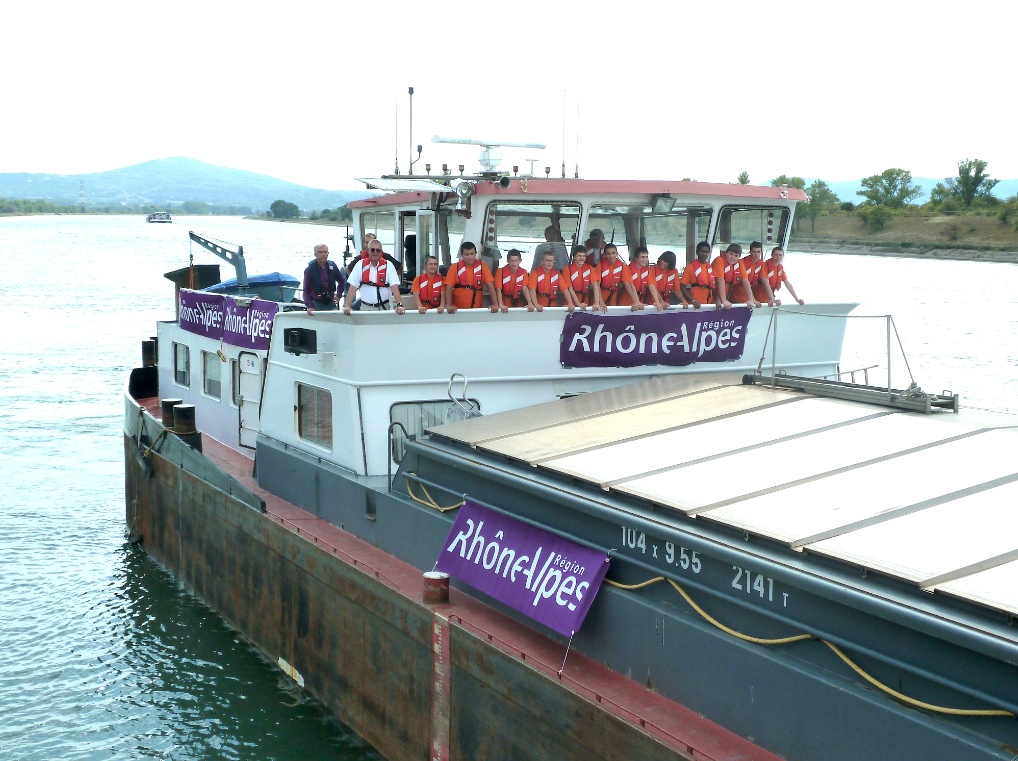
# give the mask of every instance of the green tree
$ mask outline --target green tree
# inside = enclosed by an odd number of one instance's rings
[[[890,168],[878,175],[873,175],[862,180],[863,190],[856,192],[867,199],[866,204],[872,206],[881,206],[893,209],[901,208],[908,204],[922,193],[921,186],[912,184],[912,177],[910,171],[897,168]]]
[[[980,159],[971,160],[967,158],[958,162],[958,177],[947,179],[947,187],[952,194],[959,199],[966,208],[970,207],[974,199],[978,197],[989,198],[993,189],[1000,180],[992,179],[986,174],[987,162]]]
[[[208,206],[205,202],[199,201],[193,201],[189,200],[182,203],[181,207],[183,212],[186,214],[195,215],[203,215],[209,212]]]
[[[815,225],[816,219],[822,211],[831,206],[840,203],[840,199],[836,195],[824,181],[817,179],[806,190],[808,201],[800,206],[803,216],[811,220],[811,232],[815,232]]]
[[[270,204],[270,210],[273,217],[279,219],[293,219],[299,217],[300,213],[299,207],[295,204],[279,199]]]
[[[887,222],[893,216],[893,212],[885,206],[879,205],[864,205],[858,208],[857,213],[867,227],[874,232],[884,229]]]
[[[739,174],[738,179],[738,183],[742,185],[748,185],[750,182],[750,178],[748,172],[744,171]]]
[[[778,177],[771,180],[770,185],[774,187],[779,187],[783,185],[786,185],[791,188],[796,188],[801,190],[805,190],[806,186],[805,180],[800,177],[789,177],[783,174]]]
[[[931,191],[929,203],[938,208],[949,199],[953,195],[950,187],[942,182],[938,182]]]

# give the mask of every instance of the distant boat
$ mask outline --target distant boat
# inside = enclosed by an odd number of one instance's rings
[[[149,223],[172,223],[172,218],[168,212],[156,212],[147,215],[146,221]]]

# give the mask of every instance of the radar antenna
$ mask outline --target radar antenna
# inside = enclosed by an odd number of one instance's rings
[[[526,143],[506,141],[494,141],[463,138],[447,138],[436,135],[432,139],[431,143],[439,143],[469,145],[477,145],[484,148],[479,156],[479,161],[482,167],[482,173],[496,173],[502,158],[498,150],[503,147],[545,149],[547,144],[541,143]]]

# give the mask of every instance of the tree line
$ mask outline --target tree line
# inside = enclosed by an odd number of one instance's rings
[[[251,207],[243,206],[210,204],[200,201],[186,201],[179,204],[170,204],[159,206],[150,204],[138,205],[109,205],[101,206],[93,204],[86,205],[65,203],[56,203],[41,199],[10,199],[0,198],[0,214],[147,214],[159,211],[189,215],[206,215],[243,216],[255,214]]]
[[[991,193],[1000,180],[989,177],[988,164],[985,160],[967,158],[957,162],[958,172],[955,177],[946,178],[932,189],[929,200],[920,206],[912,203],[923,194],[922,187],[914,183],[910,171],[899,168],[889,168],[880,173],[862,179],[862,188],[856,194],[863,197],[858,203],[840,200],[825,181],[817,179],[807,187],[804,178],[782,175],[770,181],[771,186],[786,186],[804,190],[809,200],[798,205],[796,220],[808,219],[814,232],[817,217],[822,213],[837,210],[856,213],[871,230],[881,230],[893,215],[913,209],[936,213],[995,213],[1002,223],[1012,222],[1014,231],[1018,233],[1018,195],[1002,201]],[[737,179],[740,184],[749,184],[748,172],[742,172]]]
[[[320,211],[313,210],[307,218],[312,221],[321,220],[342,223],[352,223],[352,212],[346,204],[333,210],[327,208]],[[271,204],[266,216],[278,219],[296,219],[301,218],[301,209],[295,204],[282,199],[278,199]]]

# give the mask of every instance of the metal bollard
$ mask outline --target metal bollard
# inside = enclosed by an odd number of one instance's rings
[[[441,604],[449,602],[449,574],[442,572],[432,571],[423,573],[424,581],[423,594],[422,598],[424,603],[429,604]]]
[[[183,399],[175,398],[161,399],[162,422],[163,426],[169,429],[174,429],[174,415],[173,410],[176,405],[182,404]]]

